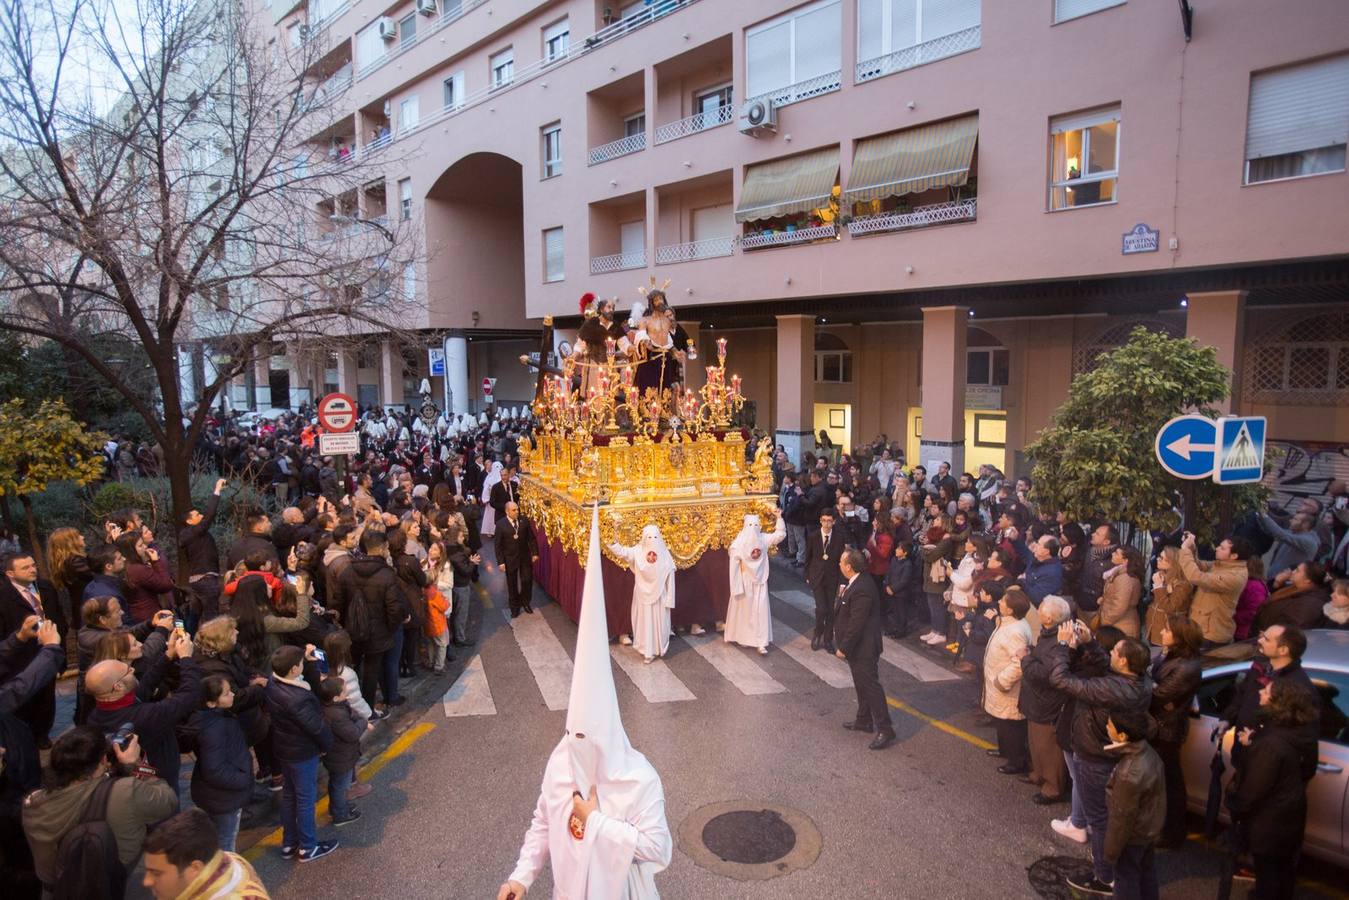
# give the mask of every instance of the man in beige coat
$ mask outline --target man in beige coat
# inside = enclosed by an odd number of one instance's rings
[[[1200,562],[1195,557],[1195,535],[1186,532],[1179,554],[1180,566],[1186,580],[1195,586],[1195,591],[1190,609],[1190,616],[1201,628],[1206,646],[1231,643],[1235,632],[1234,613],[1241,593],[1248,579],[1247,561],[1254,552],[1253,546],[1245,538],[1233,537],[1223,541],[1215,548],[1215,562]]]

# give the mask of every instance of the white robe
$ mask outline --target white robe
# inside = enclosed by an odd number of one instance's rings
[[[726,616],[724,636],[725,641],[755,648],[767,647],[772,641],[772,626],[768,587],[770,565],[767,551],[785,539],[786,533],[783,517],[778,516],[774,532],[750,537],[742,533],[733,543],[728,552],[730,569],[730,597]],[[758,556],[753,555],[757,548]]]
[[[667,572],[642,573],[645,561],[638,556],[647,552],[640,544],[631,548],[611,543],[611,550],[630,564],[634,573],[634,592],[631,607],[633,648],[644,657],[662,657],[667,652],[671,633],[671,612],[675,605],[674,568],[671,560]]]
[[[503,467],[500,462],[494,462],[485,480],[480,499],[483,506],[483,512],[479,532],[481,537],[493,537],[495,532],[495,511],[489,504],[491,491],[494,486],[502,480],[501,475]]]
[[[583,841],[573,839],[567,827],[572,808],[572,792],[575,788],[566,752],[559,747],[554,751],[545,770],[540,795],[511,880],[530,888],[545,864],[551,861],[554,900],[657,900],[654,875],[669,866],[674,845],[665,816],[663,789],[657,774],[641,754],[631,753],[642,769],[631,779],[598,788],[598,810],[587,819]]]

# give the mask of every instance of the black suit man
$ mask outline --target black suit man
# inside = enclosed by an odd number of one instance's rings
[[[489,506],[494,510],[496,521],[501,521],[505,514],[507,504],[519,502],[519,485],[512,480],[515,476],[515,468],[511,466],[506,466],[503,471],[501,481],[494,485],[489,494]]]
[[[835,611],[834,625],[837,656],[848,663],[858,699],[858,709],[854,720],[843,724],[846,729],[876,734],[869,749],[878,750],[890,746],[896,737],[888,710],[886,698],[879,680],[878,663],[882,646],[880,601],[874,581],[861,572],[865,567],[863,555],[855,549],[847,549],[839,565],[846,585],[839,596]]]
[[[840,580],[839,560],[846,547],[845,537],[841,529],[837,528],[832,509],[826,509],[819,515],[819,526],[807,534],[804,568],[805,581],[811,586],[816,608],[816,624],[811,644],[813,651],[827,645],[830,651],[834,651],[832,623],[834,606],[837,597]]]
[[[31,615],[51,621],[57,626],[63,647],[67,629],[67,622],[56,588],[48,582],[38,580],[36,564],[31,554],[22,553],[4,556],[0,574],[0,638],[14,634]],[[28,725],[38,746],[44,748],[49,745],[49,735],[55,718],[55,679],[34,694],[13,713]],[[39,641],[21,643],[12,662],[16,671],[25,668],[42,650]]]
[[[505,571],[511,617],[515,619],[522,611],[530,613],[534,611],[530,602],[533,583],[533,564],[538,560],[538,549],[532,526],[525,517],[521,516],[516,503],[508,502],[505,506],[505,518],[497,522],[494,540],[494,546],[497,563]]]

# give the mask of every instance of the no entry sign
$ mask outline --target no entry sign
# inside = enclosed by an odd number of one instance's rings
[[[493,377],[484,377],[482,380],[482,389],[484,398],[489,400],[493,397],[494,387],[497,379]]]
[[[340,393],[332,393],[325,396],[320,400],[317,411],[319,423],[327,432],[340,433],[350,431],[355,427],[356,419],[356,404],[351,396]]]

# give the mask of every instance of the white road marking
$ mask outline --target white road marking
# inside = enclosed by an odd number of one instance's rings
[[[938,682],[960,680],[958,674],[923,656],[920,652],[907,647],[892,638],[883,637],[882,659],[922,682]],[[774,591],[774,596],[791,606],[814,617],[815,612],[815,602],[812,594],[800,590]]]
[[[738,647],[726,643],[720,634],[713,633],[700,636],[685,634],[680,637],[745,695],[760,695],[786,692],[786,688],[770,676]]]
[[[774,618],[772,624],[774,645],[830,686],[836,688],[853,688],[852,676],[846,662],[823,650],[812,652],[809,639]]]
[[[512,630],[548,709],[555,711],[565,710],[568,704],[573,667],[571,658],[541,613],[524,614],[512,619],[509,612],[503,609],[502,614]]]
[[[491,695],[481,656],[476,654],[441,699],[445,717],[495,715],[497,711]]]
[[[655,659],[649,664],[645,663],[640,655],[631,646],[610,645],[611,656],[647,700],[653,703],[694,700],[695,696],[673,672],[663,659]]]

